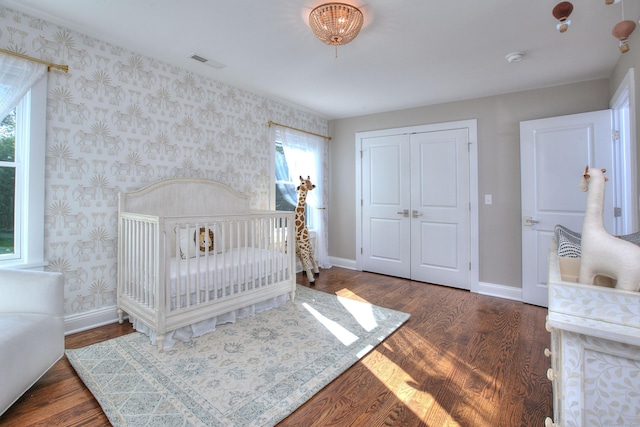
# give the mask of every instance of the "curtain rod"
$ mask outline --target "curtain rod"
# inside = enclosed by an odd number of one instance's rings
[[[32,57],[0,48],[0,52],[13,56],[32,61],[47,65],[49,72],[51,68],[55,68],[68,73],[68,65],[61,65],[53,63]]]
[[[332,136],[326,136],[296,128],[277,123],[269,120],[268,125],[270,127],[273,125],[282,127],[302,132],[308,134],[320,137],[326,139],[330,141],[332,140]]]

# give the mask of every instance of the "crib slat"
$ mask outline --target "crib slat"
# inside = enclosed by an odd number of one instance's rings
[[[251,279],[250,283],[251,289],[256,289],[256,280],[257,276],[256,271],[256,253],[255,249],[252,253],[251,265],[251,269],[250,273],[251,275]],[[250,228],[251,232],[251,243],[253,247],[257,247],[256,243],[256,225],[254,222]]]
[[[213,290],[212,296],[212,300],[216,300],[218,297],[218,277],[217,273],[219,264],[218,263],[218,250],[215,250],[213,256],[214,256],[213,263],[214,272],[213,277],[213,282],[212,286]],[[218,223],[215,231],[218,233],[218,238],[215,239],[219,245],[222,240],[219,235],[222,233],[222,228],[219,223]],[[224,245],[222,247],[224,250]]]
[[[194,232],[194,245],[196,270],[198,272],[194,276],[194,280],[193,287],[194,291],[192,296],[192,288],[190,284],[187,287],[187,292],[185,293],[187,301],[187,306],[194,305],[198,303],[199,294],[201,278],[199,273],[201,270],[200,235],[200,229],[206,226],[201,223],[196,224]]]
[[[139,220],[134,223],[135,234],[134,232],[134,251],[133,256],[134,264],[134,272],[133,270],[134,277],[134,281],[135,291],[134,296],[137,301],[140,301],[140,296],[139,275],[140,267],[139,265],[141,257],[140,256],[140,245]]]
[[[249,282],[248,284],[249,279],[248,270],[249,266],[247,261],[248,259],[248,221],[243,220],[241,224],[243,229],[243,233],[244,239],[243,248],[244,254],[242,258],[244,260],[242,286],[242,291],[249,290]]]
[[[142,263],[141,261],[142,267],[142,288],[143,300],[145,305],[150,305],[148,289],[149,283],[149,269],[151,261],[151,256],[143,256]],[[142,245],[143,254],[149,253],[150,248],[148,244],[148,228],[149,224],[145,223],[141,223]]]
[[[213,252],[206,250],[204,256],[204,260],[206,267],[206,271],[209,271],[210,267],[210,256],[216,251],[214,224],[208,222],[205,226],[205,246],[208,248],[212,246],[213,248]],[[209,302],[210,278],[209,274],[206,274],[203,279],[203,288],[201,291],[201,298],[200,302]],[[213,233],[213,240],[211,242],[209,232]]]
[[[147,247],[147,253],[150,255],[145,268],[145,272],[146,276],[145,285],[146,300],[148,305],[152,308],[154,307],[154,302],[152,296],[152,285],[153,273],[155,270],[155,254],[153,250],[154,246],[153,235],[154,237],[152,224],[146,222],[145,227]]]
[[[230,277],[231,293],[233,295],[237,294],[241,290],[242,277],[240,265],[241,255],[240,224],[237,220],[232,220],[232,227],[234,235],[234,244],[235,251],[231,251],[234,256],[234,262],[232,262],[234,269],[233,275]]]

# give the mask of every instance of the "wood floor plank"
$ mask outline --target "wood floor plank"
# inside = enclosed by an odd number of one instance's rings
[[[552,414],[552,397],[551,384],[546,377],[549,361],[542,352],[549,344],[549,335],[544,327],[546,309],[508,300],[475,294],[466,291],[334,267],[323,271],[313,287],[317,290],[366,301],[378,305],[410,313],[411,317],[405,324],[361,360],[277,425],[281,427],[300,426],[480,426],[527,426],[544,425],[544,419]],[[98,404],[64,357],[14,405],[0,419],[0,426],[103,426],[109,423]],[[115,323],[68,336],[65,341],[66,348],[77,348],[133,332],[132,325]],[[297,282],[308,287],[307,278],[299,273]]]

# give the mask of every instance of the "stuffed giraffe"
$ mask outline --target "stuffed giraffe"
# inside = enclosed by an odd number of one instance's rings
[[[604,175],[605,169],[589,168],[587,165],[580,184],[580,191],[588,191],[586,208],[583,225],[581,243],[581,261],[578,279],[580,283],[593,284],[596,276],[601,275],[616,280],[615,288],[634,291],[640,291],[640,247],[630,242],[615,237],[607,232],[604,227],[602,217],[605,186],[607,179]]]
[[[310,241],[308,229],[305,220],[305,213],[307,192],[312,190],[316,187],[311,182],[308,176],[306,180],[300,175],[301,184],[297,187],[298,197],[298,202],[295,211],[296,243],[296,253],[300,260],[310,283],[314,285],[315,279],[314,275],[319,275],[319,270],[316,262],[314,256],[313,248]]]

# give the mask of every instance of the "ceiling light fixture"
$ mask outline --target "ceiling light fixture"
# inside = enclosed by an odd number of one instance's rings
[[[336,58],[337,56],[337,46],[346,44],[353,40],[358,34],[364,22],[362,13],[357,7],[343,3],[326,3],[315,8],[310,12],[309,19],[309,24],[316,37],[325,43],[336,47]]]

